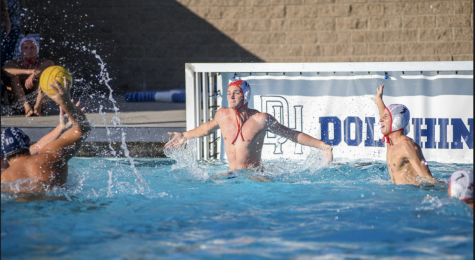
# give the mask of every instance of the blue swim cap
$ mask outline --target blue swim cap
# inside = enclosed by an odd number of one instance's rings
[[[1,148],[2,156],[6,157],[14,154],[21,150],[28,149],[29,151],[30,143],[30,138],[23,131],[16,127],[12,127],[2,130],[1,135]]]

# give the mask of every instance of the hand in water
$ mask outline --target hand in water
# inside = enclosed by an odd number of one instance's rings
[[[384,85],[380,85],[378,89],[377,87],[377,95],[373,95],[373,97],[371,98],[375,103],[377,99],[382,99],[383,93],[383,91]]]
[[[322,151],[325,159],[327,163],[331,163],[333,160],[332,147],[330,145],[326,145],[322,147]]]
[[[187,139],[182,133],[174,132],[173,133],[169,132],[168,133],[169,135],[173,135],[174,137],[170,141],[165,144],[165,149],[177,148],[181,146]]]

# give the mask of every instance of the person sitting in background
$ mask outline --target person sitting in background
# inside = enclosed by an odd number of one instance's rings
[[[473,209],[473,172],[465,169],[460,170],[456,171],[451,175],[449,183],[448,193],[449,197],[457,198],[465,202],[467,205]]]
[[[376,104],[379,110],[381,127],[381,132],[384,136],[383,141],[385,140],[387,144],[387,166],[391,179],[394,184],[414,184],[416,185],[441,183],[433,177],[419,145],[406,135],[409,131],[408,127],[410,118],[410,113],[407,107],[401,104],[393,104],[388,107],[386,107],[382,99],[384,84],[377,88],[377,94],[372,98]]]
[[[7,62],[2,69],[2,74],[7,76],[10,80],[10,83],[15,96],[15,101],[24,107],[24,112],[26,117],[34,115],[41,116],[46,104],[44,101],[45,94],[39,89],[39,78],[43,70],[55,64],[51,61],[46,59],[37,58],[39,47],[35,39],[27,36],[22,39],[19,47],[23,57],[18,59],[12,60]]]
[[[2,155],[5,156],[10,166],[1,173],[1,191],[10,193],[29,192],[41,192],[53,187],[65,187],[68,174],[68,162],[77,152],[86,138],[91,128],[84,113],[71,102],[70,95],[70,88],[66,79],[67,78],[63,78],[64,89],[54,79],[54,85],[50,84],[50,88],[56,93],[54,95],[46,94],[50,98],[57,103],[68,114],[73,126],[57,139],[40,148],[36,155],[30,155],[30,138],[19,129],[15,127],[4,129],[1,134],[1,145]],[[22,185],[14,186],[13,182],[19,180],[23,180],[27,181],[27,185]]]

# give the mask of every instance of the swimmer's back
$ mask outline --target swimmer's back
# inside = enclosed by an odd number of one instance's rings
[[[34,178],[38,181],[44,182],[54,186],[61,186],[66,183],[68,171],[67,170],[68,164],[64,157],[58,157],[57,155],[46,153],[43,153],[31,156],[25,156],[16,159],[15,163],[9,166],[9,168],[2,172],[1,178],[1,182],[9,182],[21,179]]]

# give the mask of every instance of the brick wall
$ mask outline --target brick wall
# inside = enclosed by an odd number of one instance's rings
[[[95,49],[104,60],[112,78],[111,84],[116,92],[167,89],[184,87],[184,62],[347,62],[404,61],[473,60],[473,1],[373,0],[136,0],[65,0],[61,1],[39,0],[20,0],[22,7],[27,9],[24,17],[28,31],[40,33],[45,40],[42,44],[41,55],[74,71],[76,77],[85,78],[79,91],[88,91],[103,87],[96,77],[99,72],[98,61],[89,50]]]
[[[254,0],[232,1],[196,0],[177,0],[182,4],[226,34],[247,50],[267,62],[372,62],[395,61],[434,61],[473,60],[473,1],[375,0]]]

